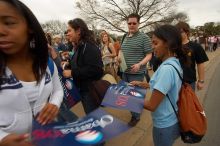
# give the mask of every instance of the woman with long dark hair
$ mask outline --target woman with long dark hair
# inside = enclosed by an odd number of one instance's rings
[[[71,20],[68,23],[67,34],[69,38],[70,41],[74,43],[75,47],[75,52],[71,60],[71,70],[64,70],[63,73],[64,77],[73,77],[77,87],[78,87],[81,95],[81,98],[85,113],[87,114],[97,108],[97,106],[95,102],[94,104],[94,99],[89,93],[89,87],[92,81],[94,81],[100,79],[103,75],[103,66],[102,62],[101,53],[98,47],[95,42],[95,40],[92,33],[88,28],[86,24],[82,19],[78,18]]]
[[[10,145],[23,146],[30,145],[30,143],[26,141],[27,135],[31,130],[33,118],[43,125],[51,122],[56,116],[63,97],[63,91],[58,76],[57,70],[55,66],[53,71],[50,71],[48,65],[48,49],[46,37],[38,21],[31,11],[22,3],[17,0],[0,0],[0,140],[3,145]]]
[[[137,81],[131,82],[134,86],[135,85],[141,86],[146,88],[150,87],[152,94],[149,100],[146,100],[144,104],[144,108],[152,112],[153,126],[153,138],[155,146],[172,146],[175,140],[179,137],[180,133],[179,129],[178,120],[172,107],[169,101],[167,96],[169,95],[171,101],[175,107],[176,111],[178,111],[177,103],[182,82],[175,68],[180,72],[181,76],[183,76],[182,66],[189,65],[189,60],[186,55],[186,53],[182,48],[181,36],[180,32],[176,27],[169,25],[164,25],[155,29],[153,33],[152,42],[152,46],[154,50],[155,56],[163,62],[161,64],[152,77],[149,84]]]

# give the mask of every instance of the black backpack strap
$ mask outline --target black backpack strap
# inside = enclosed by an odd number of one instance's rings
[[[108,50],[112,55],[112,51],[108,45]]]
[[[178,115],[177,111],[176,111],[174,106],[173,103],[172,103],[170,98],[168,94],[165,95],[167,96],[170,103],[175,113],[175,114],[177,117],[178,119]]]
[[[121,43],[122,44],[127,34],[128,33],[125,33],[122,38]]]
[[[164,65],[169,65],[173,66],[173,67],[176,71],[178,75],[182,82],[183,82],[183,78],[180,74],[180,73],[176,67],[174,65],[170,64],[166,64]]]
[[[164,65],[169,65],[173,66],[173,67],[176,71],[178,75],[182,82],[183,82],[183,78],[180,74],[180,73],[176,67],[174,65],[170,64],[166,64]],[[175,113],[175,114],[177,117],[178,119],[178,114],[174,107],[173,103],[172,103],[170,98],[168,94],[165,95],[168,97],[169,102],[170,102],[173,109]]]

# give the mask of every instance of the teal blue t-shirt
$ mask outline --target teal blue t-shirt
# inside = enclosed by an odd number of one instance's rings
[[[173,65],[177,68],[181,75],[182,77],[183,73],[183,72],[180,64],[178,59],[175,57],[171,57],[164,61],[153,75],[150,81],[150,87],[152,91],[155,89],[159,91],[165,95],[164,98],[157,108],[153,113],[152,111],[152,116],[154,127],[160,128],[164,128],[169,127],[177,123],[178,121],[174,111],[166,95],[168,94],[172,102],[175,107],[176,111],[178,111],[177,103],[179,96],[178,96],[181,86],[182,82],[176,71],[173,66],[167,64],[171,64]]]

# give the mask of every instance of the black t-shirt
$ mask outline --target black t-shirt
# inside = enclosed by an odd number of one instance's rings
[[[190,49],[186,52],[188,52],[188,55],[191,59],[191,66],[189,67],[183,67],[183,71],[184,75],[183,74],[184,81],[188,82],[186,83],[191,83],[196,81],[196,64],[200,64],[205,62],[209,60],[204,50],[201,45],[197,44],[199,43],[191,42],[190,40],[190,42],[184,45],[183,44],[184,49]]]

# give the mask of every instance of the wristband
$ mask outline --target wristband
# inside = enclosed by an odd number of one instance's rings
[[[204,80],[198,80],[199,83],[204,83]]]

